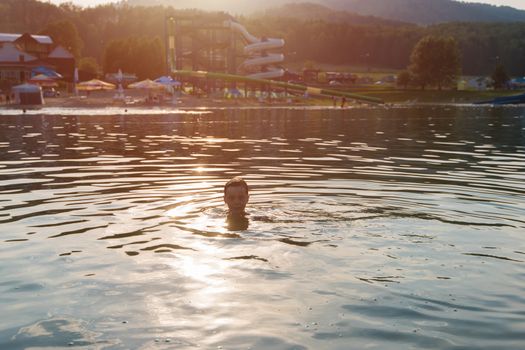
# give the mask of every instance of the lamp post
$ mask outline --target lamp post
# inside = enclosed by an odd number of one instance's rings
[[[165,12],[164,19],[164,31],[165,51],[165,62],[166,70],[168,73],[169,75],[169,51],[168,34],[167,25],[168,17]]]

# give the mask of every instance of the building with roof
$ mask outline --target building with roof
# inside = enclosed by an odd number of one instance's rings
[[[36,56],[39,58],[44,58],[48,55],[51,50],[53,46],[53,42],[51,37],[42,35],[31,35],[27,33],[21,34],[0,33],[0,42],[4,43],[5,42],[13,43],[17,45],[23,51]]]
[[[62,75],[64,80],[70,82],[74,82],[75,61],[74,57],[68,50],[58,44],[48,55],[44,61],[56,67],[56,71]]]
[[[75,63],[75,58],[68,50],[61,46],[54,43],[51,37],[44,35],[33,35],[26,33],[21,34],[7,33],[0,33],[0,87],[7,87],[23,83],[31,78],[36,73],[32,70],[38,67],[45,67],[50,70],[60,73],[65,81],[69,82],[73,82]]]
[[[24,82],[31,78],[31,73],[32,69],[38,67],[42,62],[38,60],[35,56],[26,53],[21,50],[12,42],[5,43],[0,43],[0,86],[6,87],[19,84]]]

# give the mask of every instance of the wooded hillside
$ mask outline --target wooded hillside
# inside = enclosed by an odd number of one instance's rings
[[[339,20],[332,20],[328,14],[331,9],[323,9],[324,15],[313,17],[307,14],[313,10],[311,5],[294,5],[296,10],[291,12],[287,7],[272,11],[238,19],[249,31],[258,36],[279,37],[287,40],[284,52],[288,61],[303,62],[307,60],[327,63],[399,69],[407,66],[410,54],[417,41],[427,35],[453,36],[458,42],[462,58],[463,74],[482,74],[489,75],[497,64],[503,64],[510,75],[525,75],[525,25],[521,23],[448,23],[425,27],[410,24],[365,17],[352,14],[339,14]],[[105,51],[110,42],[135,37],[153,39],[157,36],[163,45],[165,16],[170,15],[200,16],[204,13],[196,10],[176,10],[162,6],[138,7],[123,5],[107,5],[94,8],[82,8],[69,5],[56,6],[31,0],[1,0],[0,5],[0,32],[23,33],[40,33],[53,22],[68,20],[77,28],[81,45],[80,57],[93,57],[102,65]]]

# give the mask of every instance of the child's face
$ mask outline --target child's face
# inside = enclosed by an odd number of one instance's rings
[[[224,195],[224,200],[228,207],[231,214],[243,214],[244,210],[249,198],[248,194],[243,186],[231,186],[227,188],[227,189]]]

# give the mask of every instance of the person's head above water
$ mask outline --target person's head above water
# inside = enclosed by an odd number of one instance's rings
[[[227,205],[229,210],[229,214],[240,215],[244,214],[246,205],[249,199],[249,191],[247,183],[240,177],[234,177],[225,184],[224,189],[224,201]]]

